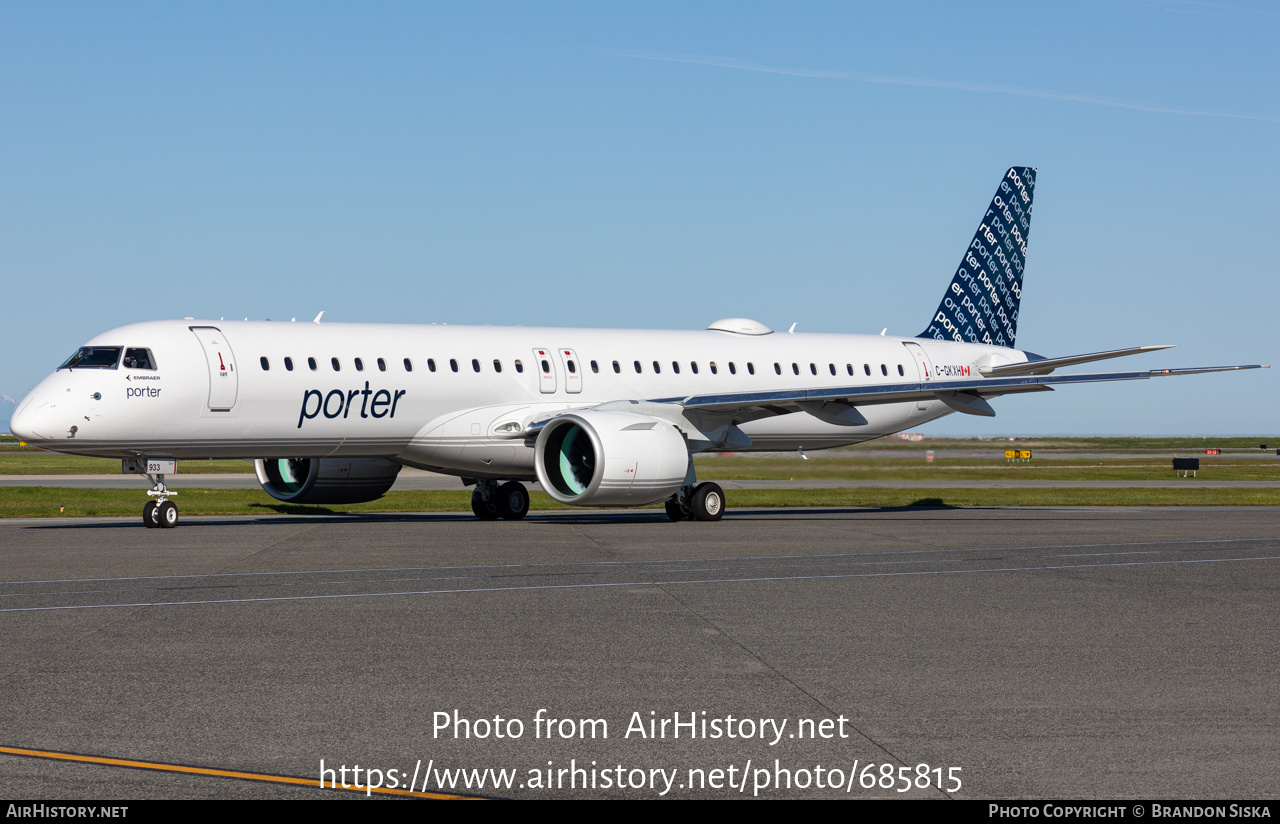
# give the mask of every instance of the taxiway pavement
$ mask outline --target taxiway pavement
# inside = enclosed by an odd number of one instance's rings
[[[132,518],[0,521],[0,746],[317,779],[321,763],[398,771],[402,784],[429,767],[433,792],[453,769],[514,770],[511,787],[443,787],[451,793],[526,797],[657,797],[671,769],[673,797],[751,796],[767,769],[762,797],[897,795],[896,789],[816,788],[816,768],[841,771],[958,768],[961,798],[1277,798],[1280,663],[1280,509],[1260,507],[1160,508],[734,509],[719,523],[671,523],[655,512],[536,512],[523,522],[481,522],[456,514],[184,518],[175,530],[145,530]],[[10,796],[28,798],[315,797],[312,788],[0,754],[0,771]],[[737,720],[735,737],[639,737],[633,727],[678,714],[680,719]],[[520,737],[452,737],[454,711],[459,719],[520,720]],[[601,772],[617,768],[644,788],[604,789]],[[534,735],[538,713],[576,722]],[[604,720],[608,737],[582,737],[582,719]],[[913,785],[907,797],[943,797],[943,791]],[[788,770],[792,788],[773,786]]]

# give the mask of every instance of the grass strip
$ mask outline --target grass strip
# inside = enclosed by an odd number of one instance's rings
[[[1212,489],[1187,487],[1180,489],[902,489],[880,488],[809,490],[730,490],[726,496],[730,508],[776,507],[868,507],[1085,506],[1280,506],[1280,489]],[[377,501],[351,505],[307,506],[282,503],[257,490],[182,489],[174,499],[183,515],[244,515],[470,511],[470,492],[465,490],[392,492]],[[146,499],[142,489],[61,489],[38,487],[8,487],[0,489],[0,518],[107,516],[140,516]],[[543,492],[531,494],[532,510],[575,510],[550,499]]]
[[[905,480],[1101,480],[1114,481],[1174,479],[1175,474],[1169,457],[1151,456],[1101,460],[1038,458],[1026,463],[1007,463],[1003,460],[966,457],[936,459],[933,463],[925,463],[923,456],[870,458],[846,451],[815,456],[804,462],[792,455],[767,457],[737,456],[731,458],[700,456],[697,461],[699,477],[705,480],[786,480],[790,479]],[[12,454],[0,454],[0,475],[51,475],[74,474],[120,476],[119,460],[85,458],[34,451],[19,451]],[[1280,459],[1213,457],[1201,460],[1201,479],[1280,481]],[[236,460],[184,461],[179,461],[180,476],[214,473],[250,475],[253,470],[252,462]]]
[[[121,463],[120,459],[96,458],[57,454],[27,447],[8,449],[0,453],[0,475],[56,475],[60,474],[121,475]],[[194,460],[179,460],[179,474],[253,474],[254,462],[242,460]]]

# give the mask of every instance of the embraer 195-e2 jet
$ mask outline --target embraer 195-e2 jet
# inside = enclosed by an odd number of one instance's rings
[[[255,458],[258,481],[273,498],[299,504],[355,503],[376,500],[390,489],[403,465],[454,475],[473,487],[472,508],[479,519],[522,518],[530,503],[523,481],[536,480],[555,501],[587,507],[634,506],[664,501],[670,519],[719,520],[726,506],[720,486],[696,481],[693,456],[706,450],[769,451],[831,448],[871,440],[957,412],[992,417],[990,398],[1071,384],[1252,368],[1239,366],[1058,375],[1057,368],[1166,348],[1145,346],[1050,359],[1014,348],[1036,170],[1018,166],[1007,171],[938,307],[919,336],[776,333],[758,322],[735,317],[714,322],[704,332],[325,323],[157,321],[119,327],[90,340],[22,400],[11,421],[11,433],[31,445],[56,452],[121,458],[124,471],[146,475],[154,486],[142,518],[147,526],[173,527],[179,515],[163,480],[181,458]]]

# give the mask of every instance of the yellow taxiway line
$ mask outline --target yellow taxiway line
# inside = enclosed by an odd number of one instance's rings
[[[142,761],[50,751],[0,746],[0,754],[68,761],[165,772],[286,784],[308,787],[320,790],[320,782],[316,779],[200,767],[159,762]],[[347,792],[371,793],[442,800],[482,800],[475,797],[392,788],[338,787],[322,789]]]

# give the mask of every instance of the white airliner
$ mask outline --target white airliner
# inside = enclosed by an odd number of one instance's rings
[[[389,491],[402,465],[455,475],[474,488],[471,507],[480,519],[524,517],[530,497],[521,481],[537,480],[554,500],[582,506],[635,506],[664,501],[671,519],[719,520],[724,511],[724,494],[717,484],[696,482],[693,456],[706,450],[767,451],[828,448],[875,439],[955,412],[992,417],[989,398],[1067,384],[1254,368],[1246,366],[1056,375],[1057,368],[1169,347],[1144,346],[1050,359],[1014,348],[1036,169],[1009,168],[927,329],[918,336],[777,333],[754,321],[738,318],[717,321],[702,332],[281,322],[157,321],[115,328],[87,342],[16,407],[10,431],[28,444],[57,452],[121,458],[124,471],[147,475],[154,486],[142,518],[147,526],[172,527],[179,515],[163,480],[178,458],[250,458],[267,494],[299,505],[372,501]]]

